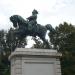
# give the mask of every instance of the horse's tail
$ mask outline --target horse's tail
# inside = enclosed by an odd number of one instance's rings
[[[53,28],[51,24],[48,24],[45,26],[47,29],[48,30],[51,32],[56,32],[54,28]]]

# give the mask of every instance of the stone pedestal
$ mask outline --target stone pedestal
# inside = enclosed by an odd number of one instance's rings
[[[10,62],[11,60],[11,75],[61,75],[61,71],[60,62],[59,58],[62,56],[60,52],[59,54],[56,50],[44,49],[28,49],[22,48],[18,48],[13,52],[12,53],[9,57]]]

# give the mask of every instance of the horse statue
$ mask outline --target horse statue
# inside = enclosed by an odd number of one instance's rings
[[[28,29],[28,21],[23,19],[21,16],[17,15],[14,15],[10,17],[10,21],[14,24],[13,25],[16,29],[15,30],[15,34],[16,34],[18,38],[22,38],[22,39],[29,35],[30,36],[36,37],[37,36],[41,38],[46,45],[50,48],[50,46],[48,42],[45,38],[45,36],[48,29],[50,32],[54,32],[55,31],[53,27],[49,24],[48,24],[45,26],[43,26],[39,24],[35,25],[35,27],[33,27],[31,31],[29,30]]]

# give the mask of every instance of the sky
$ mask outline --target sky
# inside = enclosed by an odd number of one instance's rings
[[[39,12],[37,20],[38,23],[42,25],[50,24],[54,27],[59,25],[59,24],[64,22],[65,21],[74,25],[75,25],[75,20],[74,22],[75,18],[75,0],[0,0],[0,29],[5,29],[7,30],[11,28],[9,27],[13,27],[12,23],[10,22],[9,17],[13,15],[19,15],[23,17],[25,19],[30,16],[33,10],[34,9],[35,9]]]

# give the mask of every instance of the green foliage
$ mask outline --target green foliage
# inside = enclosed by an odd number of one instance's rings
[[[6,48],[5,36],[4,38],[5,34],[4,30],[1,30],[0,33],[0,75],[9,75],[10,71],[9,73],[10,68],[9,64],[10,66],[10,64],[8,60],[9,53]]]
[[[59,25],[59,26],[55,28],[56,32],[57,33],[53,34],[49,33],[50,39],[51,37],[51,42],[54,46],[54,47],[58,49],[58,51],[62,52],[61,65],[62,71],[62,75],[75,75],[75,27],[71,24],[66,23],[68,22],[64,22],[64,23]]]
[[[57,45],[61,46],[59,48],[59,50],[66,50],[70,51],[75,49],[75,38],[74,40],[75,36],[75,27],[73,25],[69,24],[68,25],[65,21],[64,24],[60,24],[59,27],[56,27],[56,30],[58,33],[57,39],[59,40],[57,44]]]
[[[9,48],[10,49],[12,50],[10,51],[14,51],[16,47],[26,47],[24,46],[28,44],[27,43],[26,38],[23,39],[19,38],[16,36],[14,31],[16,31],[14,29],[10,28],[10,30],[8,32],[7,37],[6,35],[7,40],[6,41],[7,45]]]
[[[23,44],[25,48],[25,46],[27,43],[26,44],[26,39],[20,40],[22,39],[18,39],[14,33],[14,29],[10,28],[11,29],[7,32],[6,32],[3,30],[0,31],[0,75],[10,75],[10,63],[8,59],[9,56],[11,52],[15,50],[15,48],[19,46],[20,43],[23,47]]]
[[[35,41],[35,45],[34,43],[33,48],[42,49],[48,49],[50,47],[47,47],[47,46],[42,40],[38,38],[38,39],[34,37],[33,40]]]

